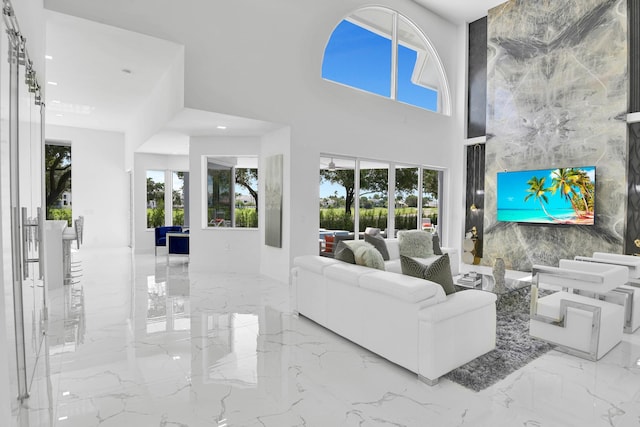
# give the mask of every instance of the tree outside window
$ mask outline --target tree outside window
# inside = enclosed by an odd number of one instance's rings
[[[45,168],[46,214],[46,218],[50,220],[66,220],[71,227],[72,215],[71,184],[72,169],[71,164],[71,145],[49,144],[45,144]]]
[[[165,186],[164,171],[154,170],[148,170],[146,175],[147,195],[146,201],[147,221],[147,228],[154,228],[166,225],[165,224]]]

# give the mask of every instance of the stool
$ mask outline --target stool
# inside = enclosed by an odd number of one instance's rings
[[[536,314],[532,313],[530,324],[530,335],[558,346],[558,350],[594,361],[598,360],[622,340],[624,317],[624,308],[620,305],[567,292],[562,291],[537,299]]]

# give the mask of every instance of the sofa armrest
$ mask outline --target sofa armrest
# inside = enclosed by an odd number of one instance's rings
[[[495,303],[497,296],[490,292],[470,289],[454,293],[448,296],[446,301],[440,303],[422,310],[419,313],[419,320],[432,323],[438,323],[463,314]]]

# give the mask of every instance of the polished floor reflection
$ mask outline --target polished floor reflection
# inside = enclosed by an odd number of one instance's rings
[[[164,256],[145,255],[132,257],[127,249],[95,251],[82,248],[84,275],[77,284],[51,291],[49,331],[44,344],[47,356],[39,361],[28,407],[16,414],[15,424],[22,426],[90,427],[95,426],[190,426],[277,426],[592,426],[640,426],[640,332],[625,336],[625,340],[597,364],[553,351],[478,394],[446,380],[432,388],[420,382],[415,375],[339,337],[308,320],[291,314],[288,286],[263,277],[234,274],[197,274],[189,271],[186,259],[172,258],[168,266]]]

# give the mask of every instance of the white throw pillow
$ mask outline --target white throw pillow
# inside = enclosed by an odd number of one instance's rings
[[[420,230],[405,230],[398,232],[398,242],[400,254],[408,257],[427,258],[433,255],[433,242],[431,233]]]
[[[354,251],[354,257],[357,265],[364,266],[381,270],[385,270],[385,266],[383,258],[379,251],[371,244],[367,243],[366,245],[358,246]]]

